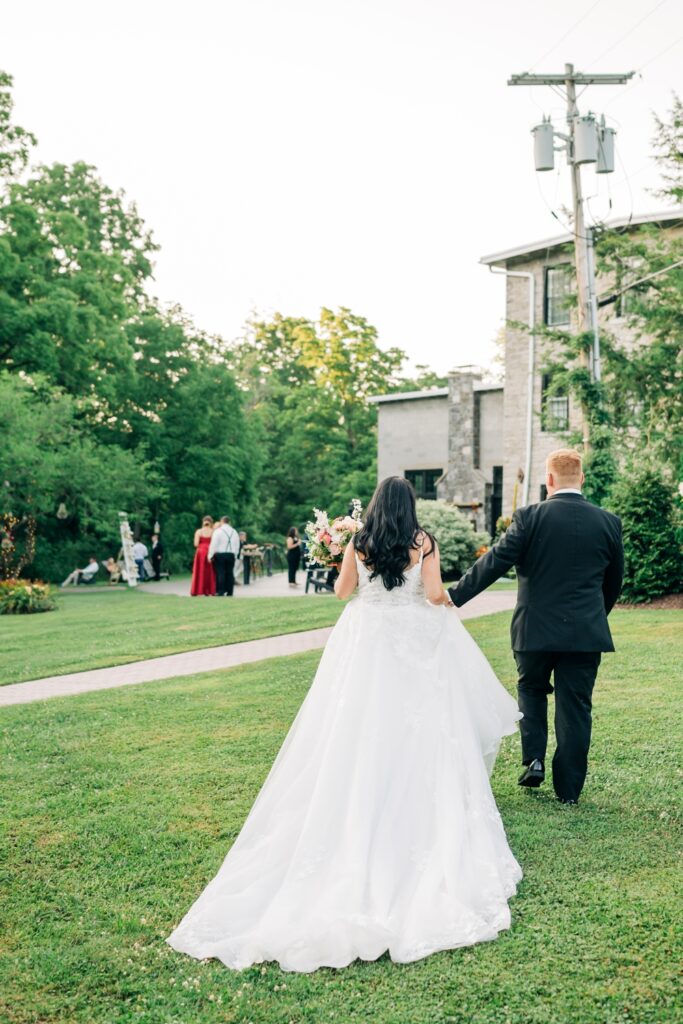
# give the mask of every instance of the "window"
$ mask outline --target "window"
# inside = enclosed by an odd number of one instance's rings
[[[492,483],[486,485],[487,495],[487,503],[485,519],[485,526],[488,533],[494,538],[496,531],[496,524],[502,513],[503,487],[503,467],[499,466],[492,466]]]
[[[627,288],[633,282],[644,273],[635,265],[629,265],[628,267],[622,268],[618,271],[616,278],[617,292],[621,292],[617,296],[614,303],[614,314],[616,318],[624,318],[634,313],[638,296],[638,292],[634,289]],[[628,290],[622,291],[625,287]]]
[[[407,480],[412,483],[418,498],[432,499],[436,499],[437,495],[436,488],[436,483],[443,473],[443,469],[429,469],[427,470],[406,470],[404,475]]]
[[[566,264],[559,266],[546,268],[545,275],[545,323],[550,326],[561,326],[570,324],[571,276],[572,267]]]
[[[542,379],[541,410],[541,428],[542,432],[556,433],[568,430],[569,426],[569,401],[566,392],[563,388],[552,388],[551,394],[551,374],[543,374]]]
[[[473,398],[474,402],[473,433],[473,467],[477,469],[482,468],[480,467],[481,453],[481,440],[480,436],[481,416],[481,398],[479,392],[474,392]]]

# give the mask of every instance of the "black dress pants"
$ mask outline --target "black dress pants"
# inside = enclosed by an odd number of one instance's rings
[[[552,775],[555,792],[560,799],[578,799],[586,778],[592,723],[592,693],[601,657],[599,652],[526,652],[514,651],[518,672],[518,706],[524,717],[520,722],[523,762],[526,766],[536,759],[545,761],[548,734],[547,711],[547,696],[554,691],[549,679],[553,676],[555,699],[555,729],[557,745],[552,764]]]
[[[301,552],[299,547],[298,547],[288,549],[287,553],[288,573],[288,581],[291,585],[296,582],[296,573],[299,567],[301,556]]]
[[[216,592],[217,596],[233,596],[234,584],[234,573],[235,555],[231,553],[215,553],[213,558],[216,580]]]

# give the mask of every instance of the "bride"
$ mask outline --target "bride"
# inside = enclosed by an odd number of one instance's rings
[[[413,962],[434,952],[492,939],[511,924],[508,903],[523,873],[510,850],[488,780],[502,735],[513,733],[520,712],[457,617],[441,584],[438,544],[417,522],[414,490],[404,478],[389,477],[379,485],[368,508],[365,524],[346,549],[335,591],[342,600],[359,591],[345,609],[328,642],[314,680],[241,831],[217,873],[166,941],[176,950],[197,958],[216,958],[235,970],[266,961],[278,961],[284,971],[311,972],[322,966],[341,968],[357,958],[374,961],[387,950],[394,962]]]

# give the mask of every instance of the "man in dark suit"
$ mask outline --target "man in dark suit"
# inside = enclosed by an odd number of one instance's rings
[[[456,607],[466,603],[515,566],[518,579],[518,596],[511,627],[512,647],[518,671],[518,694],[524,771],[518,780],[521,786],[537,787],[544,781],[547,738],[547,696],[554,691],[549,679],[554,680],[556,749],[552,765],[553,786],[560,802],[576,804],[585,780],[591,733],[592,692],[602,652],[614,650],[607,618],[620,592],[623,572],[623,553],[620,518],[588,502],[580,491],[584,480],[580,455],[569,448],[551,453],[546,462],[547,501],[516,510],[510,528],[490,551],[480,558],[449,592]]]
[[[164,547],[159,535],[155,533],[152,537],[151,559],[154,571],[154,580],[160,581],[161,562],[164,554]]]

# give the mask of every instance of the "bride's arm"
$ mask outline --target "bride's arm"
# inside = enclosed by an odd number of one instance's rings
[[[352,594],[358,583],[358,574],[355,554],[355,550],[352,540],[347,546],[344,555],[340,572],[338,577],[334,584],[335,594],[339,599],[344,600]]]
[[[426,598],[432,604],[453,605],[450,597],[443,587],[440,569],[440,559],[438,546],[434,540],[433,550],[431,540],[427,537],[424,541],[425,548],[422,565],[422,577]]]

